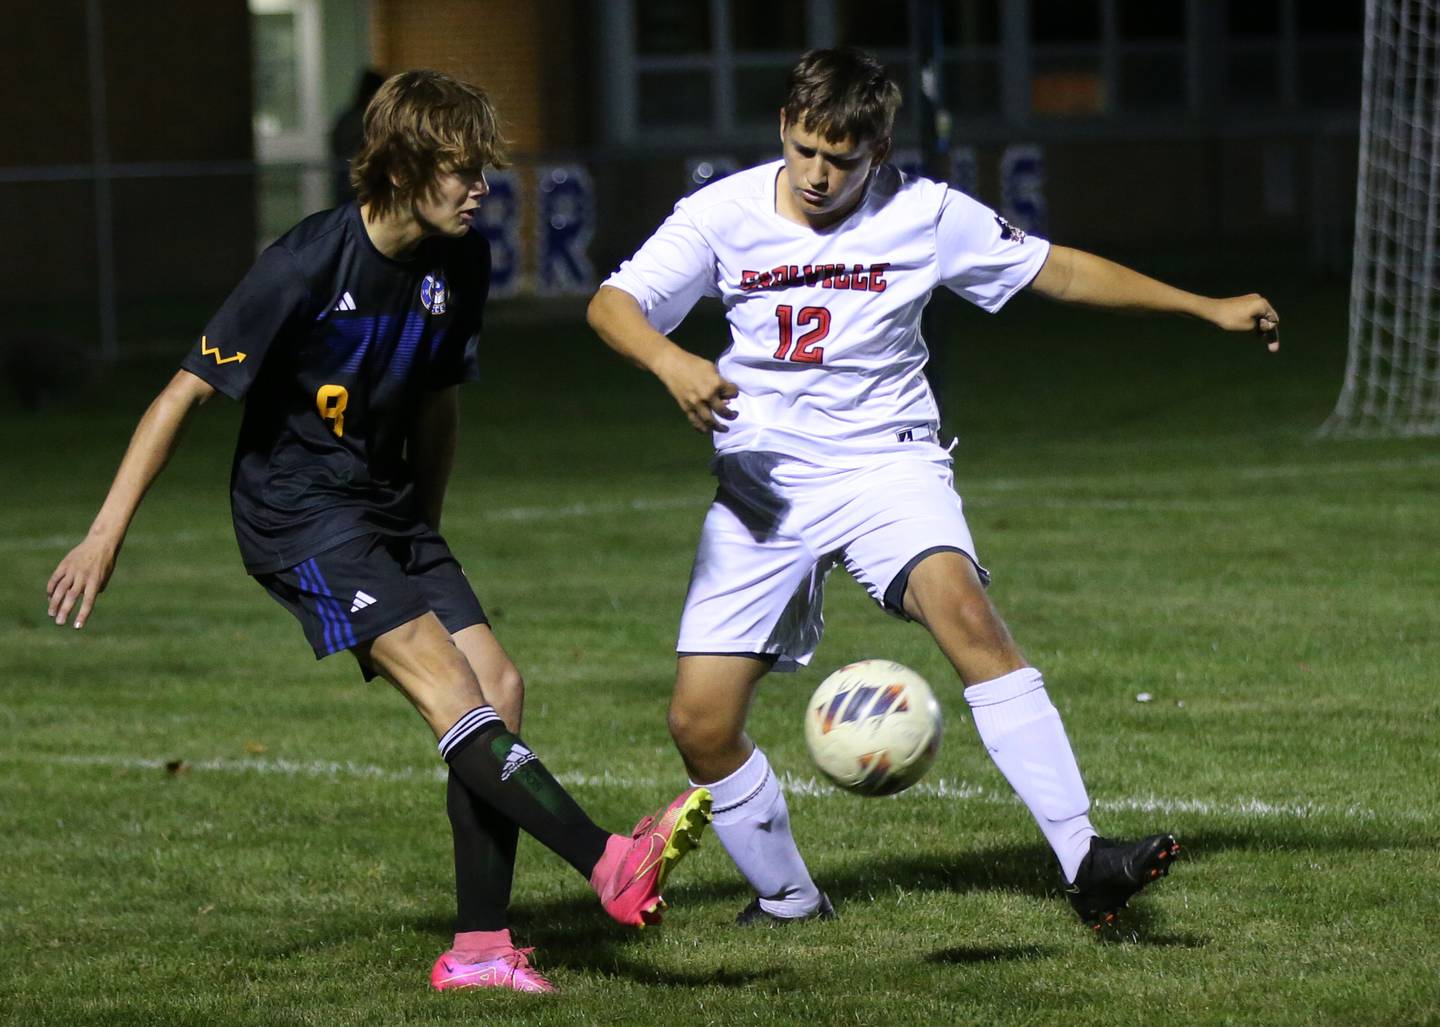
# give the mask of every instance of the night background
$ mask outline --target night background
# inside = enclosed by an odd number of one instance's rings
[[[1440,1004],[1436,846],[1440,838],[1439,606],[1440,394],[1436,1],[1288,0],[205,0],[0,0],[0,791],[0,1024],[734,1024],[1433,1023]],[[749,889],[712,837],[674,875],[664,927],[623,934],[563,862],[523,840],[511,911],[516,936],[561,994],[428,993],[423,975],[449,939],[454,909],[443,767],[413,710],[342,655],[316,663],[292,619],[245,576],[231,529],[227,483],[240,407],[220,397],[205,407],[139,512],[110,585],[81,633],[45,617],[45,580],[87,531],[137,420],[256,253],[304,215],[338,203],[364,75],[433,67],[484,86],[499,107],[515,158],[481,208],[497,271],[442,527],[528,687],[524,736],[600,824],[622,831],[685,781],[665,725],[678,618],[700,524],[714,490],[708,440],[692,432],[659,382],[615,357],[584,325],[586,299],[691,189],[776,155],[785,73],[806,48],[842,44],[872,49],[903,89],[893,160],[971,193],[1023,228],[1213,297],[1262,292],[1282,315],[1280,353],[1193,321],[1076,310],[1024,293],[993,318],[946,293],[933,298],[925,331],[957,481],[996,603],[1061,710],[1105,835],[1174,831],[1184,848],[1174,874],[1136,901],[1119,934],[1097,941],[1075,921],[1041,839],[978,743],[953,672],[923,631],[884,616],[843,573],[828,581],[825,640],[808,670],[766,679],[749,725],[784,781],[798,842],[841,918],[777,932],[734,928]],[[896,798],[860,800],[819,779],[801,737],[806,698],[832,669],[867,656],[898,660],[929,679],[945,712],[945,744],[927,778]],[[727,343],[722,310],[705,302],[676,333],[676,342],[713,358]],[[1361,111],[1367,38],[1398,76]],[[1348,379],[1357,416],[1326,433]]]
[[[486,228],[501,261],[498,291],[522,296],[586,293],[663,218],[679,195],[711,176],[773,156],[786,71],[811,46],[854,44],[874,51],[893,73],[907,99],[897,124],[896,161],[952,181],[1034,232],[1125,259],[1230,267],[1240,253],[1292,271],[1344,276],[1352,246],[1364,5],[1273,0],[961,0],[880,4],[855,0],[537,0],[256,0],[252,3],[66,0],[40,5],[9,2],[0,53],[14,86],[1,96],[0,199],[8,213],[0,292],[7,320],[111,356],[161,330],[194,330],[190,316],[174,324],[160,308],[190,302],[199,313],[215,305],[262,247],[302,216],[343,199],[343,159],[355,144],[352,108],[365,73],[429,66],[481,84],[495,97],[514,145],[515,168],[496,178]],[[924,144],[934,118],[920,88],[920,58],[933,52],[938,104],[948,113],[949,147],[938,154]],[[580,169],[555,190],[553,172]]]

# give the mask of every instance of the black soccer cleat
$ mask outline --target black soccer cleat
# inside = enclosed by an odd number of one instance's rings
[[[837,915],[828,897],[821,891],[819,904],[816,909],[802,916],[790,917],[778,916],[767,911],[761,905],[758,896],[737,915],[736,924],[745,927],[772,927],[816,920],[826,921],[836,919]]]
[[[1097,932],[1115,922],[1118,912],[1127,906],[1129,900],[1149,883],[1167,875],[1180,850],[1180,846],[1171,834],[1157,834],[1133,843],[1116,842],[1098,836],[1092,839],[1089,851],[1080,864],[1075,880],[1066,890],[1067,898],[1081,920]]]

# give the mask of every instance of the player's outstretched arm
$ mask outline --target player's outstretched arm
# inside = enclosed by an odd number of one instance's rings
[[[1207,321],[1224,330],[1253,332],[1261,336],[1271,353],[1279,350],[1278,314],[1263,296],[1255,294],[1225,298],[1210,298],[1176,288],[1109,260],[1081,250],[1056,245],[1052,247],[1047,261],[1031,284],[1032,289],[1052,299],[1112,309],[1185,314]]]
[[[588,304],[587,320],[592,329],[616,352],[657,376],[666,387],[694,428],[701,433],[729,431],[721,421],[736,417],[727,402],[738,395],[738,388],[721,376],[714,362],[684,350],[651,326],[638,302],[626,291],[603,285]]]
[[[150,405],[137,426],[105,500],[86,537],[61,560],[47,582],[48,615],[62,626],[78,603],[73,627],[81,628],[88,618],[97,596],[106,587],[128,528],[144,495],[168,461],[191,414],[216,392],[210,385],[198,377],[182,369]]]

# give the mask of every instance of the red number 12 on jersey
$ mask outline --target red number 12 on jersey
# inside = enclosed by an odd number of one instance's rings
[[[792,362],[813,363],[823,363],[824,350],[817,345],[830,332],[831,318],[828,308],[811,306],[801,308],[796,317],[790,305],[778,305],[775,312],[779,329],[779,346],[774,356],[779,361],[789,358]],[[804,328],[812,325],[810,329],[799,337],[798,342],[794,340],[794,326]],[[795,348],[791,353],[792,342]]]

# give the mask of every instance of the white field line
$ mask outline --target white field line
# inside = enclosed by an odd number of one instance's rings
[[[456,511],[456,515],[475,522],[529,522],[613,516],[629,513],[702,508],[709,503],[711,492],[701,489],[692,494],[601,503],[578,503]],[[1142,489],[1148,484],[1179,481],[1192,476],[1161,472],[1154,474],[1086,475],[1046,478],[959,478],[961,497],[974,497],[977,502],[996,503],[990,493],[1040,491],[1062,488],[1118,487],[1124,489]],[[1420,470],[1440,467],[1440,456],[1366,462],[1360,461],[1310,465],[1279,465],[1216,469],[1210,473],[1216,480],[1231,476],[1247,480],[1277,479]],[[1146,509],[1198,512],[1229,508],[1245,500],[1195,500],[1183,498],[1094,498],[1061,496],[1028,501],[1027,505],[1054,508],[1117,510]],[[186,530],[162,534],[135,533],[126,543],[131,547],[154,547],[201,542],[216,542],[234,538],[229,526],[219,522],[210,530]],[[0,552],[64,550],[80,541],[81,534],[54,534],[42,536],[0,536]]]
[[[1302,801],[1274,802],[1251,797],[1222,800],[1176,798],[1151,795],[1096,799],[1093,804],[1098,810],[1286,820],[1337,817],[1367,823],[1378,819],[1376,811],[1356,805],[1338,806]],[[370,780],[390,782],[442,782],[448,773],[444,766],[393,769],[354,761],[301,761],[270,757],[220,758],[185,760],[185,773],[244,774],[292,778]],[[124,770],[163,770],[169,761],[122,755],[57,755],[0,753],[0,763],[17,762],[47,766],[101,767]],[[1019,801],[1007,791],[955,779],[942,778],[921,782],[906,792],[906,796],[1013,806]],[[566,786],[633,789],[662,792],[675,787],[677,780],[606,774],[563,773],[556,776]],[[846,797],[840,790],[817,778],[783,774],[783,786],[788,795],[827,800]],[[1426,823],[1435,818],[1415,808],[1387,812],[1387,816],[1406,821]]]

